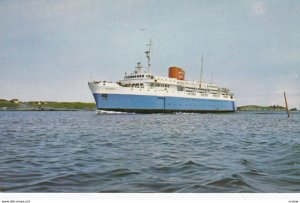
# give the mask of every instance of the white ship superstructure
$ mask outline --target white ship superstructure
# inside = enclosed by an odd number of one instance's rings
[[[231,112],[235,111],[235,103],[233,95],[228,88],[221,88],[214,84],[210,83],[205,83],[201,81],[187,81],[184,76],[185,74],[184,70],[179,67],[169,67],[169,77],[164,77],[156,76],[150,73],[151,61],[151,48],[149,45],[149,50],[145,52],[148,60],[148,66],[146,71],[143,71],[142,65],[138,62],[134,70],[131,74],[125,74],[124,79],[116,82],[100,81],[95,81],[89,82],[89,86],[94,96],[96,103],[98,109],[105,110],[148,113],[165,112]]]

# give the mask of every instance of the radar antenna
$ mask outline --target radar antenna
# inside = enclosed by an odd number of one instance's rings
[[[151,54],[152,48],[151,50],[152,47],[151,46],[153,45],[151,41],[151,39],[150,37],[149,44],[145,45],[148,46],[148,50],[146,51],[145,51],[148,62],[148,67],[147,72],[150,73],[151,61]]]

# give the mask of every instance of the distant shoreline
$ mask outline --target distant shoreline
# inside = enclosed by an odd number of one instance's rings
[[[247,106],[243,106],[237,107],[237,111],[286,111],[286,108],[278,105],[268,106],[249,105],[245,105]],[[297,109],[295,108],[291,108],[290,111],[297,111]]]
[[[46,101],[46,102],[37,101],[25,102],[1,100],[0,103],[0,111],[95,111],[96,109],[96,104],[94,103],[74,102],[50,102]]]

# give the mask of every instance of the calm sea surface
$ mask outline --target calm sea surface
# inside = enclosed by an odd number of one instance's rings
[[[253,113],[211,114],[154,114],[150,115],[136,114],[97,114],[93,112],[0,112],[0,192],[202,192],[300,192],[300,114],[295,112],[289,120],[285,113]]]

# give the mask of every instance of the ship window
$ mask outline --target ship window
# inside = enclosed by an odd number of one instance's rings
[[[103,94],[101,95],[102,99],[107,100],[108,95],[107,94]]]

